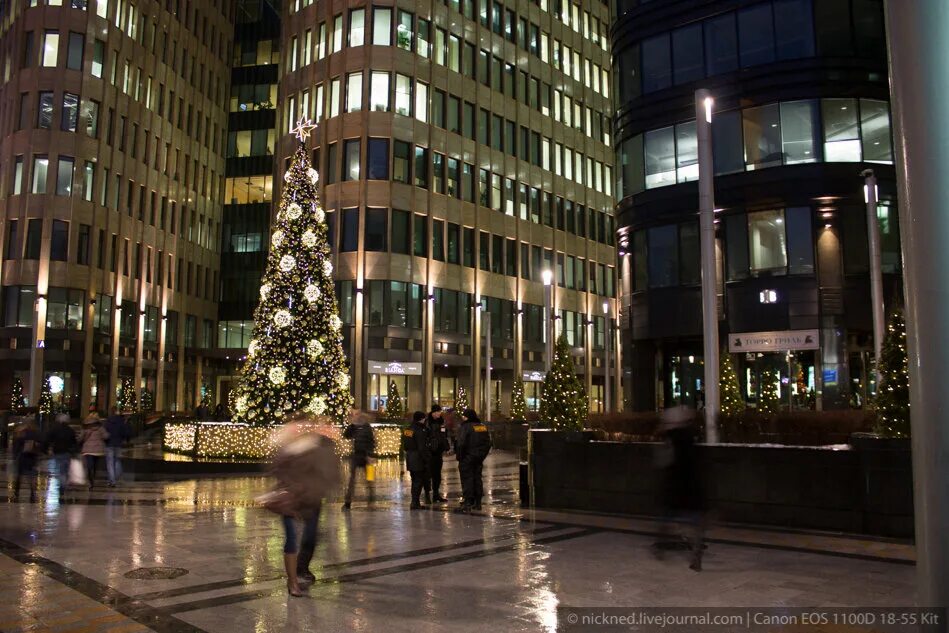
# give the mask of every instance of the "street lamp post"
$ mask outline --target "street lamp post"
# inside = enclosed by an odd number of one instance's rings
[[[878,390],[880,383],[880,364],[882,345],[884,334],[884,312],[881,251],[879,225],[877,214],[878,196],[877,179],[872,169],[867,169],[861,174],[865,177],[864,194],[866,206],[870,263],[871,298],[873,322],[876,384]]]
[[[612,325],[609,313],[609,303],[605,300],[602,305],[605,319],[605,378],[604,401],[604,413],[609,413],[612,411],[611,388],[610,380],[611,368],[611,347]]]
[[[543,324],[545,339],[545,370],[547,374],[551,371],[553,343],[552,320],[552,282],[553,272],[546,268],[542,273],[542,278],[544,286],[544,320]]]
[[[695,100],[699,177],[699,209],[701,233],[702,304],[703,310],[706,442],[718,443],[717,418],[719,407],[719,366],[718,317],[716,285],[714,208],[714,178],[711,128],[713,100],[709,91],[702,89],[695,92]]]
[[[484,373],[485,379],[484,395],[485,393],[484,404],[484,421],[491,421],[491,393],[492,389],[491,382],[491,313],[487,311],[482,311],[482,320],[485,330],[485,369]]]

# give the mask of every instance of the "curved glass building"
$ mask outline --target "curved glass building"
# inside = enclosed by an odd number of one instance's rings
[[[614,62],[618,245],[620,255],[625,396],[633,410],[657,409],[676,401],[695,403],[702,399],[703,386],[695,90],[704,87],[714,95],[712,135],[715,174],[717,285],[721,345],[731,351],[745,399],[752,407],[765,389],[779,390],[785,408],[813,409],[861,406],[872,389],[873,344],[865,170],[872,169],[878,181],[879,203],[874,211],[881,235],[884,297],[888,306],[898,296],[901,269],[890,122],[883,9],[881,0],[617,0],[612,38]],[[766,369],[776,370],[777,381],[764,379]]]

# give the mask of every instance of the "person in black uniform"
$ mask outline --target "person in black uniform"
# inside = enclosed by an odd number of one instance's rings
[[[353,449],[350,461],[351,463],[350,477],[342,510],[350,510],[355,487],[357,469],[363,469],[364,473],[371,462],[375,449],[375,440],[372,428],[367,418],[361,412],[355,412],[352,420],[343,433],[344,438],[353,440]],[[374,483],[367,478],[367,484],[369,495],[369,504],[374,502]]]
[[[466,513],[472,510],[480,510],[483,493],[482,475],[483,463],[491,448],[492,444],[489,431],[472,409],[467,409],[462,414],[462,423],[458,431],[455,445],[463,491],[463,502],[455,511],[461,513]]]
[[[421,509],[420,496],[424,487],[430,476],[431,445],[429,429],[425,422],[426,415],[420,411],[416,411],[413,415],[413,421],[409,427],[403,430],[402,435],[406,461],[406,466],[411,476],[411,504],[410,509]]]
[[[430,464],[432,501],[436,503],[443,503],[447,501],[440,493],[441,481],[441,475],[443,464],[443,456],[450,448],[447,432],[444,427],[442,408],[436,404],[432,407],[427,419],[427,423],[431,437],[431,460]]]

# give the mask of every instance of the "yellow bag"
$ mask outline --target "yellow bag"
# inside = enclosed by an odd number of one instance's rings
[[[371,482],[375,480],[375,464],[367,464],[366,469],[366,481]]]

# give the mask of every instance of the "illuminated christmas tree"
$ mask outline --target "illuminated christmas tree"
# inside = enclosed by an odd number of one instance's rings
[[[119,393],[117,403],[120,410],[127,412],[134,412],[138,410],[137,406],[138,404],[134,386],[134,380],[130,377],[125,377],[122,387]]]
[[[149,412],[154,410],[154,397],[150,389],[144,388],[141,393],[141,410],[144,412]]]
[[[458,386],[458,392],[454,407],[455,410],[459,413],[463,412],[470,407],[469,405],[466,388],[462,386]]]
[[[548,372],[543,383],[543,392],[540,410],[541,419],[556,430],[582,430],[588,414],[588,402],[582,383],[576,374],[574,364],[566,338],[562,334],[556,344],[550,372]]]
[[[745,402],[742,396],[737,374],[735,371],[731,355],[727,351],[723,351],[720,355],[720,396],[721,400],[720,407],[721,414],[725,416],[732,416],[742,413],[746,407]]]
[[[234,421],[259,425],[279,424],[292,412],[304,410],[316,415],[326,415],[340,423],[344,422],[352,405],[349,371],[342,345],[342,332],[334,285],[326,216],[318,197],[318,174],[310,165],[304,143],[314,125],[301,121],[296,130],[300,143],[284,176],[285,183],[272,231],[270,255],[260,290],[260,300],[254,314],[254,328],[234,403]]]
[[[14,378],[11,390],[11,402],[10,406],[12,414],[20,414],[26,405],[22,382],[19,376],[14,377]]]
[[[403,420],[405,416],[405,408],[396,383],[395,381],[390,381],[388,388],[385,413],[387,421],[394,424],[400,424]]]
[[[526,419],[527,409],[525,398],[523,381],[520,379],[516,379],[513,386],[511,404],[511,419],[521,421]]]
[[[905,438],[910,436],[910,411],[908,361],[905,318],[901,308],[896,308],[891,316],[883,342],[879,361],[880,383],[876,400],[877,420],[877,432],[887,437]]]
[[[774,368],[768,367],[761,374],[761,383],[759,386],[758,412],[765,414],[773,414],[778,412],[780,408],[780,400],[777,386],[779,379],[777,371]]]
[[[39,413],[46,415],[53,413],[53,402],[52,397],[50,377],[46,376],[42,385],[38,405]]]

